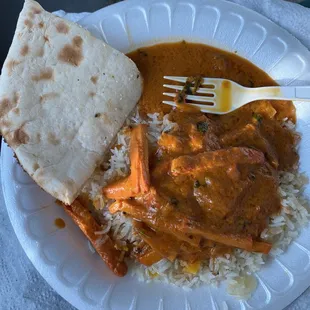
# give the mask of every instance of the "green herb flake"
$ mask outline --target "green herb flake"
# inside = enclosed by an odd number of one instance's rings
[[[179,201],[175,198],[173,196],[170,200],[170,203],[173,205],[177,205]]]
[[[149,237],[147,235],[143,230],[139,229],[138,232],[139,234],[145,237]]]
[[[261,115],[257,113],[253,113],[252,115],[253,119],[259,123],[260,124],[261,124],[263,119],[262,115]]]
[[[199,188],[200,186],[200,182],[197,180],[195,180],[194,183],[194,188]]]
[[[142,56],[147,57],[148,55],[146,52],[140,49],[138,49],[139,54]]]
[[[192,83],[194,84],[193,93],[193,94],[197,94],[196,93],[201,85],[202,85],[203,81],[202,75],[201,77],[200,75],[195,77],[194,78]]]
[[[182,104],[186,103],[185,98],[185,93],[183,91],[182,89],[182,91],[178,92],[175,97],[174,100],[177,104]]]
[[[251,172],[249,175],[250,180],[255,180],[256,179],[256,175],[255,174]]]
[[[206,122],[198,122],[196,126],[197,126],[197,130],[202,133],[206,133],[208,130],[208,123]]]
[[[96,113],[95,116],[95,118],[97,118],[101,116],[101,113]]]
[[[190,95],[194,94],[193,93],[191,87],[191,85],[187,83],[186,83],[184,87],[185,93],[185,94]]]
[[[186,95],[194,95],[203,82],[203,80],[202,76],[198,75],[199,76],[192,76],[188,77],[181,91],[177,92],[176,97],[175,95],[174,102],[176,102],[178,104],[182,104],[186,103]]]

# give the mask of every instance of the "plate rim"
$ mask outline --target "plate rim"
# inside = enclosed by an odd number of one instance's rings
[[[12,215],[10,210],[8,200],[9,202],[8,194],[5,187],[4,176],[9,172],[4,162],[9,159],[9,148],[3,140],[2,141],[1,176],[3,194],[6,208],[15,233],[23,249],[30,260],[34,266],[49,285],[61,296],[74,306],[78,308],[84,307],[83,302],[84,302],[78,294],[78,297],[75,291],[73,295],[72,294],[72,288],[67,288],[62,282],[58,281],[57,287],[49,277],[46,277],[46,267],[42,268],[35,263],[35,259],[33,257],[33,253],[31,253],[31,249],[27,248],[22,241],[23,238],[21,237],[22,233],[20,229],[22,226],[16,227],[16,219]],[[114,4],[103,8],[97,11],[82,19],[77,23],[85,24],[93,15],[98,14],[119,6],[124,8],[143,2],[147,2],[152,3],[159,2],[156,0],[127,0],[127,1]],[[233,3],[223,0],[218,1],[223,2],[233,7],[236,6],[255,15],[269,23],[285,32],[293,38],[302,48],[306,49],[307,52],[310,56],[310,53],[304,45],[294,36],[286,30],[264,16],[252,10],[235,3]],[[284,307],[294,301],[303,291],[307,289],[307,287],[298,290],[295,297],[289,303],[285,303]],[[202,0],[191,0],[191,2],[204,3],[209,3],[214,1]],[[88,309],[92,308],[87,302],[85,305]],[[175,0],[175,2],[181,2],[183,1]],[[71,294],[73,298],[67,297]],[[94,309],[98,309],[95,306]]]

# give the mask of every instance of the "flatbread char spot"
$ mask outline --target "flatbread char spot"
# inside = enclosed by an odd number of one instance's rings
[[[7,98],[3,98],[5,99],[0,100],[0,117],[2,117],[6,115],[11,109],[12,107],[12,102]]]
[[[28,135],[25,131],[23,127],[25,126],[22,126],[22,127],[16,130],[11,134],[11,138],[10,141],[7,141],[11,144],[9,145],[13,145],[16,147],[17,147],[22,144],[26,144],[28,143],[30,139]]]
[[[23,46],[20,52],[21,56],[26,56],[28,54],[29,50],[29,46],[27,44]]]
[[[13,99],[14,106],[15,106],[19,103],[20,99],[20,95],[16,92],[14,92]]]
[[[36,163],[34,163],[33,166],[33,170],[35,171],[39,169],[41,167]]]
[[[100,77],[96,76],[92,76],[91,78],[91,82],[94,84],[97,84],[98,78]]]
[[[33,27],[33,22],[31,20],[27,19],[24,21],[25,27],[26,25],[29,29]]]
[[[4,120],[2,121],[0,121],[0,126],[3,127],[7,127],[12,126],[12,123],[8,121]]]
[[[67,33],[69,32],[69,28],[68,25],[67,25],[62,21],[61,21],[56,25],[56,29],[58,33],[68,34]]]
[[[54,73],[52,68],[46,68],[42,70],[41,71],[39,75],[34,75],[32,78],[32,80],[37,82],[43,80],[52,80],[54,76]]]
[[[48,100],[50,100],[60,96],[58,93],[54,92],[50,92],[40,96],[40,103],[43,103],[47,101]]]
[[[74,66],[79,66],[80,64],[83,60],[82,48],[83,40],[80,36],[75,36],[72,41],[72,45],[68,44],[66,44],[60,52],[58,56],[58,59],[63,62],[67,63]]]
[[[20,115],[20,109],[19,108],[15,108],[11,111],[17,115]]]
[[[21,62],[14,60],[10,60],[6,65],[6,67],[8,71],[8,75],[10,76],[13,72],[14,68],[21,63]]]
[[[36,15],[41,13],[43,11],[39,8],[33,7],[32,10],[33,13],[36,14]]]
[[[106,113],[102,113],[102,116],[101,116],[104,122],[107,124],[111,125],[112,123],[112,121],[111,121]]]
[[[48,141],[50,144],[57,145],[60,143],[60,140],[55,137],[57,136],[53,133],[49,133],[48,136]]]
[[[40,48],[37,52],[36,56],[41,57],[45,56],[44,55],[44,48],[42,48],[44,47]]]

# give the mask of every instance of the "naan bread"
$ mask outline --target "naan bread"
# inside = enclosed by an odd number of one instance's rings
[[[142,91],[142,79],[136,66],[129,58],[96,38],[76,24],[66,21],[47,12],[35,1],[26,0],[19,18],[13,41],[3,68],[0,83],[0,124],[1,132],[7,142],[14,151],[21,165],[43,189],[66,204],[70,204],[77,196],[81,188],[93,172],[97,164],[101,162],[113,139],[139,99]]]

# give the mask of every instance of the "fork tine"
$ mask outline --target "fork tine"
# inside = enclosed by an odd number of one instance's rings
[[[167,84],[162,85],[166,88],[168,88],[176,90],[182,90],[183,88],[183,86],[175,85]]]
[[[177,106],[175,102],[173,101],[162,101],[162,103],[172,106]]]
[[[198,88],[196,92],[198,93],[211,94],[215,96],[216,95],[213,88]],[[183,86],[167,84],[162,85],[167,88],[173,89],[176,90],[182,90],[183,88]]]
[[[182,77],[170,76],[164,76],[164,79],[172,80],[173,81],[185,83],[187,79],[186,77]]]
[[[188,95],[187,94],[186,99],[194,101],[202,102],[206,102],[215,103],[214,97],[198,96],[192,95]],[[170,97],[175,97],[176,95],[176,93],[165,93],[167,92],[164,93],[162,94]]]

